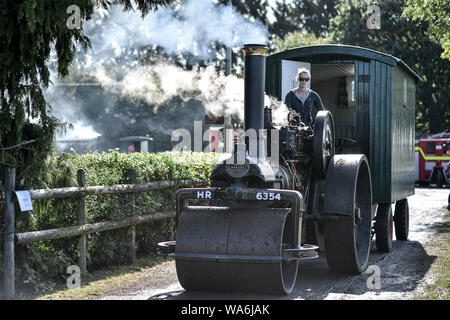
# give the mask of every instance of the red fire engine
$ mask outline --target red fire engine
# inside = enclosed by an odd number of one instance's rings
[[[439,186],[450,185],[450,138],[425,138],[419,140],[419,144],[415,148],[415,161],[416,165],[415,178],[416,182],[421,185],[431,184],[435,184]]]

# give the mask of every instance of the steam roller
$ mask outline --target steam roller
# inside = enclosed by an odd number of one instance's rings
[[[319,111],[312,126],[306,126],[294,110],[289,110],[287,125],[276,127],[272,122],[272,110],[264,105],[265,59],[267,48],[263,45],[246,45],[243,49],[245,58],[244,81],[244,118],[245,132],[234,140],[232,152],[215,166],[210,177],[210,187],[180,189],[177,194],[176,205],[176,241],[159,242],[159,253],[175,258],[179,283],[187,290],[247,292],[277,294],[290,294],[295,286],[300,260],[317,258],[324,252],[330,269],[348,273],[362,273],[367,267],[371,237],[371,222],[373,218],[370,170],[365,155],[335,154],[334,119],[329,111]]]

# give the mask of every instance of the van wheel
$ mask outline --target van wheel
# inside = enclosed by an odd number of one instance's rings
[[[440,169],[437,173],[436,178],[436,183],[438,187],[442,188],[446,181],[445,182],[445,178],[443,173]]]
[[[394,219],[395,231],[396,239],[399,240],[403,240],[403,241],[408,239],[409,227],[409,210],[408,201],[406,198],[396,202]]]
[[[376,243],[377,251],[385,253],[390,251],[392,248],[393,228],[392,209],[390,203],[383,203],[378,205],[377,213],[375,220],[375,227]]]

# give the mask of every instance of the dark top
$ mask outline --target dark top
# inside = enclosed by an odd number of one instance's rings
[[[325,110],[323,104],[319,95],[315,91],[311,90],[304,103],[299,99],[295,93],[296,88],[287,93],[284,101],[286,105],[290,108],[294,110],[301,115],[301,120],[305,125],[310,126],[314,122],[311,115],[312,109],[314,106],[317,111],[321,110]]]

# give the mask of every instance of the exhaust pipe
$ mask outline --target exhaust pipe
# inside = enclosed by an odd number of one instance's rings
[[[260,152],[259,135],[259,130],[264,128],[264,103],[265,81],[265,74],[266,56],[268,49],[267,45],[253,44],[246,44],[242,50],[244,54],[244,91],[244,130],[253,129],[256,134],[256,141],[252,141],[252,143],[256,143],[257,157],[258,158],[264,155]],[[246,150],[249,151],[249,142],[246,138]]]

